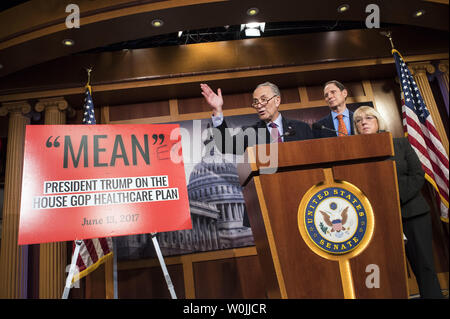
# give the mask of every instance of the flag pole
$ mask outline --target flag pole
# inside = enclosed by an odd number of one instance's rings
[[[391,51],[392,54],[395,51],[399,52],[395,49],[392,38],[392,32],[390,31],[381,31],[380,34],[387,37],[389,39],[391,46],[392,50]],[[405,245],[407,241],[407,238],[403,231],[403,238]],[[400,84],[400,90],[402,89]]]
[[[75,249],[72,257],[71,264],[69,269],[69,273],[66,279],[66,284],[65,282],[64,290],[62,295],[62,299],[68,299],[69,293],[71,288],[73,284],[73,279],[75,275],[76,272],[78,272],[77,265],[77,261],[82,243],[83,243],[82,240],[75,240]]]
[[[86,70],[88,74],[88,80],[86,86],[89,86],[90,85],[91,73],[93,69],[93,67],[89,67],[91,68],[86,68]]]
[[[74,241],[75,245],[75,250],[74,250],[68,275],[66,279],[66,282],[62,296],[62,299],[68,299],[69,294],[71,287],[73,284],[73,279],[75,274],[77,261],[83,241],[81,240],[76,240]],[[86,87],[88,88],[90,93],[91,93],[90,82],[92,67],[88,68],[86,68],[86,69],[88,76],[88,80],[85,86]]]
[[[387,37],[389,39],[391,46],[392,50],[396,50],[395,49],[392,38],[392,32],[390,31],[381,31],[380,34]]]
[[[113,297],[114,299],[118,299],[118,286],[117,265],[117,253],[116,242],[115,238],[112,238],[113,244],[113,272],[112,276],[113,286]],[[93,66],[85,68],[85,69],[87,73],[88,77],[87,83],[86,83],[85,87],[89,89],[90,94],[92,94],[92,91],[90,83],[91,79],[91,73],[93,69]]]

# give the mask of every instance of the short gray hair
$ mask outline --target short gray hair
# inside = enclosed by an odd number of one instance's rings
[[[341,91],[345,90],[346,88],[342,83],[336,80],[333,80],[326,82],[323,87],[324,90],[326,86],[330,84],[332,84],[336,85],[339,89]]]
[[[373,116],[377,119],[378,125],[378,132],[383,131],[388,131],[384,120],[381,116],[373,107],[365,105],[363,105],[358,108],[358,109],[354,111],[353,118],[353,123],[355,136],[356,135],[360,134],[359,133],[357,128],[355,119],[358,117],[365,115],[369,115]]]
[[[279,90],[278,86],[270,82],[266,82],[259,84],[255,89],[255,90],[259,88],[259,87],[268,86],[271,88],[273,93],[278,96],[281,96],[280,90]]]

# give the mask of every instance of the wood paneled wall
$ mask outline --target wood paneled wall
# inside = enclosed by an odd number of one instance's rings
[[[178,299],[192,298],[205,299],[221,299],[246,298],[261,299],[266,298],[263,277],[255,247],[246,247],[248,248],[231,249],[164,258]],[[119,262],[118,269],[118,295],[120,299],[171,298],[159,263],[157,259],[144,259],[146,260],[127,261]],[[105,298],[104,267],[100,266],[97,270],[87,277],[81,290],[86,292],[84,297],[95,298]],[[81,294],[76,294],[74,298],[83,298]]]
[[[101,113],[103,117],[102,123],[107,124],[127,124],[150,123],[160,123],[210,118],[211,114],[210,108],[201,95],[199,87],[198,92],[199,97],[178,99],[174,98],[169,100],[128,105],[112,106],[103,106]],[[326,106],[323,96],[322,86],[304,86],[302,87],[280,87],[282,103],[280,110],[288,110],[310,108]],[[224,115],[228,116],[249,114],[253,114],[254,110],[250,106],[252,98],[252,92],[244,92],[237,94],[227,94],[227,92],[222,92],[224,99]],[[344,83],[347,87],[349,92],[347,103],[352,103],[373,102],[375,99],[372,87],[369,81],[354,82]],[[217,86],[212,88],[217,91]]]

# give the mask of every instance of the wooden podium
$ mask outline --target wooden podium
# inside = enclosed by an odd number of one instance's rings
[[[391,133],[374,134],[310,140],[277,144],[277,160],[268,161],[264,154],[269,154],[270,144],[251,147],[246,150],[244,163],[238,164],[238,172],[261,266],[269,298],[408,298],[406,265],[395,163],[390,157],[394,154]],[[332,238],[336,242],[347,236],[351,237],[339,243],[328,242],[326,238]],[[334,187],[347,187],[348,192]],[[337,197],[327,194],[334,191]],[[321,226],[311,227],[315,223]]]

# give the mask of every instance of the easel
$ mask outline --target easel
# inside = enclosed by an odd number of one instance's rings
[[[75,249],[72,257],[71,264],[69,269],[69,273],[67,277],[62,297],[62,299],[67,299],[72,285],[72,282],[74,275],[76,267],[76,263],[78,258],[81,246],[83,242],[82,240],[75,240]]]
[[[171,279],[166,267],[158,242],[156,237],[157,233],[151,233],[152,239],[153,244],[155,248],[161,268],[163,272],[166,283],[172,299],[177,299],[177,297],[175,293],[174,287],[172,283]]]
[[[77,260],[80,253],[80,249],[83,242],[82,240],[75,240],[75,249],[72,258],[68,276],[67,277],[62,297],[62,299],[67,299],[71,288],[73,284],[72,283],[75,273]],[[151,233],[153,245],[154,245],[168,288],[172,299],[177,299],[171,279],[166,267],[156,236],[157,233]],[[114,254],[114,298],[118,298],[117,293],[117,262],[116,247],[115,242],[113,246]],[[91,92],[90,81],[91,77],[92,67],[86,69],[88,75],[88,80],[86,86]]]
[[[160,248],[158,241],[156,237],[157,233],[151,233],[152,240],[162,271],[172,299],[177,299],[177,298],[171,278],[169,274],[163,257]],[[75,274],[77,260],[80,253],[80,249],[83,242],[82,240],[75,240],[75,247],[70,266],[69,271],[63,293],[62,299],[67,299],[69,295],[70,290],[73,284],[72,282]]]

